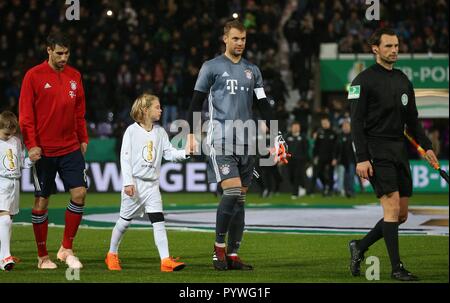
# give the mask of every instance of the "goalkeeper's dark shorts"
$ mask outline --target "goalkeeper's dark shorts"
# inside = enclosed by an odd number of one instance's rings
[[[412,196],[412,180],[406,145],[404,141],[383,141],[377,140],[375,141],[369,141],[369,152],[372,158],[371,161],[373,169],[373,176],[369,178],[369,180],[378,198],[397,191],[399,192],[400,197],[408,197]]]
[[[241,183],[243,187],[249,187],[251,183],[253,174],[253,170],[255,162],[255,156],[251,155],[235,155],[237,154],[228,155],[223,152],[220,154],[216,154],[213,150],[208,157],[207,155],[207,174],[209,183],[219,183],[224,180],[237,177],[241,178]]]
[[[55,194],[57,191],[55,180],[57,172],[62,181],[65,189],[67,192],[71,189],[79,187],[88,187],[86,173],[85,160],[79,148],[78,150],[62,156],[50,157],[42,156],[35,164],[33,171],[33,175],[35,190],[35,197],[41,197],[48,198],[51,194]]]

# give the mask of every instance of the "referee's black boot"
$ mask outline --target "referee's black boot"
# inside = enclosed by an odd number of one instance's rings
[[[417,276],[413,275],[412,273],[405,269],[402,262],[400,262],[395,270],[392,271],[391,277],[394,279],[401,281],[417,281],[419,280]]]
[[[358,247],[360,240],[352,240],[349,242],[350,258],[350,265],[349,267],[352,275],[355,276],[360,276],[360,265],[361,261],[363,261],[364,257],[363,253]]]

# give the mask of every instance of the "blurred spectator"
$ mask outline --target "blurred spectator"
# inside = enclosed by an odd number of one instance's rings
[[[277,102],[276,105],[276,109],[275,116],[278,121],[278,127],[280,132],[285,133],[287,130],[287,125],[289,117],[289,113],[285,110],[284,104],[280,102]]]
[[[292,114],[294,115],[295,119],[295,120],[299,122],[301,126],[301,133],[304,135],[308,134],[309,126],[310,125],[311,113],[310,107],[308,102],[301,100],[300,99],[297,103],[296,107],[293,109]]]
[[[440,134],[439,129],[435,128],[431,129],[428,135],[429,138],[432,143],[433,149],[437,157],[440,157],[441,147]]]
[[[430,52],[448,53],[448,1],[444,0],[434,1],[380,1],[380,11],[381,21],[369,21],[365,19],[367,4],[363,1],[345,0],[319,1],[306,1],[301,4],[301,14],[294,14],[286,24],[284,32],[291,47],[295,31],[304,17],[311,13],[314,18],[315,30],[318,40],[317,44],[324,42],[335,42],[340,44],[339,51],[345,53],[371,52],[367,45],[367,39],[374,28],[385,25],[394,28],[405,45],[401,47],[401,52],[425,53]],[[296,51],[290,47],[291,55]]]
[[[81,3],[80,21],[70,22],[65,21],[65,3],[57,0],[39,1],[12,0],[0,2],[0,110],[9,109],[17,113],[18,92],[24,71],[45,59],[44,42],[49,32],[59,27],[70,35],[78,47],[72,50],[70,62],[83,73],[87,100],[87,120],[97,125],[105,120],[110,110],[116,120],[128,123],[131,103],[139,93],[146,92],[158,94],[163,101],[164,112],[163,123],[168,124],[176,118],[184,118],[201,62],[212,58],[223,51],[223,44],[219,38],[225,20],[230,18],[232,13],[237,12],[248,28],[246,58],[261,67],[267,93],[282,105],[276,114],[287,122],[284,106],[289,92],[281,77],[280,63],[278,58],[279,28],[283,11],[288,1],[267,0],[263,1],[224,1],[210,0],[188,1],[179,0],[161,1],[91,1]],[[398,32],[401,43],[400,48],[401,52],[447,53],[449,48],[448,25],[448,1],[380,1],[382,21],[368,21],[364,18],[367,7],[364,1],[346,0],[319,0],[315,1],[298,1],[298,7],[284,25],[283,32],[289,44],[290,67],[293,75],[293,87],[299,89],[300,99],[311,103],[314,82],[313,73],[319,53],[319,47],[321,42],[336,42],[343,53],[371,52],[366,42],[373,29],[381,25],[389,25]],[[310,112],[302,106],[296,108],[292,113],[302,124],[302,132],[311,129]],[[446,140],[447,134],[441,129],[442,141]],[[105,15],[108,9],[112,10],[112,16]]]
[[[343,120],[341,124],[342,131],[337,140],[337,149],[336,158],[338,162],[338,182],[343,186],[339,190],[340,194],[345,196],[349,198],[354,196],[355,192],[354,187],[356,171],[356,159],[354,155],[352,143],[351,133],[351,126],[349,120]],[[343,173],[339,173],[340,170]]]
[[[252,41],[261,40],[263,44],[252,50],[254,63],[271,71],[264,76],[264,80],[276,91],[273,95],[278,99],[284,99],[286,92],[282,82],[277,63],[278,38],[277,29],[285,1],[235,1],[228,3],[216,0],[184,1],[180,0],[160,1],[93,1],[81,3],[80,20],[75,22],[66,22],[65,15],[66,6],[64,2],[54,0],[42,1],[15,0],[0,2],[0,110],[9,109],[16,112],[20,80],[27,69],[45,60],[44,41],[50,31],[61,29],[69,34],[76,42],[77,48],[72,50],[70,62],[83,73],[87,101],[86,118],[97,127],[101,126],[103,135],[110,133],[105,124],[108,112],[112,112],[116,123],[111,126],[116,128],[119,122],[128,122],[131,103],[139,93],[148,92],[160,96],[164,110],[163,123],[167,125],[175,119],[183,118],[190,99],[201,62],[211,59],[222,52],[223,43],[218,37],[226,20],[231,18],[231,12],[236,12],[244,19],[248,32],[248,47],[252,45]],[[111,10],[113,15],[107,15],[106,10]]]
[[[178,89],[173,75],[168,77],[167,82],[163,88],[161,101],[161,105],[163,110],[162,117],[162,125],[169,131],[169,123],[177,119],[178,97]]]
[[[302,135],[301,129],[301,125],[298,121],[294,121],[291,125],[290,130],[285,137],[286,142],[289,148],[289,152],[291,155],[287,166],[289,174],[289,180],[291,184],[292,190],[291,198],[294,199],[304,196],[306,193],[307,186],[306,183],[306,170],[307,162],[309,159],[309,145],[308,138],[304,135]]]
[[[344,113],[343,102],[337,99],[333,99],[330,106],[329,107],[330,111],[329,115],[331,124],[331,128],[338,134],[341,130],[342,121],[344,117]]]
[[[97,132],[97,136],[101,138],[105,138],[110,137],[113,133],[113,131],[111,123],[108,121],[99,122],[96,128]]]
[[[313,155],[313,175],[309,192],[311,194],[315,193],[316,189],[316,183],[318,177],[322,184],[322,194],[325,196],[332,195],[334,186],[334,169],[337,163],[336,157],[337,145],[337,135],[331,128],[331,124],[328,116],[325,115],[320,118],[321,127],[313,135],[314,142]]]

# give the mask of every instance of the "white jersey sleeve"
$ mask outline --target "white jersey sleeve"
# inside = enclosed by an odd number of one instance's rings
[[[186,158],[186,154],[184,148],[183,150],[179,150],[173,147],[169,140],[167,133],[162,127],[161,129],[162,137],[162,141],[163,155],[164,159],[168,161],[178,161],[185,160]]]
[[[34,164],[30,159],[30,158],[25,156],[25,150],[24,146],[20,140],[18,138],[19,144],[18,142],[19,149],[18,153],[20,156],[20,160],[21,168],[23,168],[27,169],[31,168]]]
[[[32,168],[34,164],[35,163],[31,161],[29,157],[25,157],[25,154],[24,157],[22,167],[26,169]]]
[[[127,128],[123,137],[121,153],[121,165],[123,182],[123,186],[131,185],[135,185],[135,179],[158,182],[160,174],[162,159],[163,158],[169,161],[178,161],[186,158],[184,150],[178,150],[173,147],[169,141],[167,133],[162,127],[155,125],[151,131],[147,131],[138,124],[134,123]]]
[[[124,187],[128,185],[134,185],[133,179],[132,166],[132,150],[130,136],[130,128],[128,128],[125,132],[123,137],[121,150],[120,157],[121,169],[122,173],[123,185]]]

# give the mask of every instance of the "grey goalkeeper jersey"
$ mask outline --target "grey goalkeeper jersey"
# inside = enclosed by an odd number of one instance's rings
[[[222,146],[228,151],[235,146],[253,145],[248,138],[252,138],[256,129],[252,113],[253,94],[255,94],[258,100],[266,97],[263,87],[263,81],[261,73],[258,67],[243,58],[237,63],[234,63],[224,55],[222,55],[204,63],[199,73],[196,84],[194,89],[201,92],[208,93],[209,122],[207,139],[209,144],[215,147]]]

